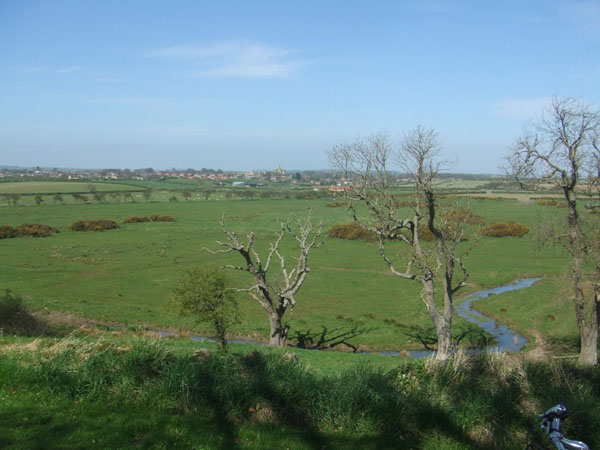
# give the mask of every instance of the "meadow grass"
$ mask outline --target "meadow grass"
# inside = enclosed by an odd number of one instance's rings
[[[323,221],[324,235],[329,226],[350,222],[344,208],[327,208],[332,199],[294,200],[220,200],[217,194],[214,200],[166,202],[159,198],[132,203],[54,204],[7,206],[0,207],[0,223],[14,226],[24,223],[45,223],[62,231],[48,238],[17,238],[0,240],[0,287],[21,293],[29,307],[67,312],[94,320],[169,329],[193,330],[198,333],[210,332],[209,328],[180,317],[170,303],[172,282],[180,268],[208,263],[239,264],[242,260],[235,254],[212,256],[202,248],[218,248],[216,241],[224,238],[219,221],[225,213],[227,227],[243,236],[250,231],[255,231],[257,250],[264,252],[273,236],[277,220],[293,215],[303,217],[310,208],[315,222]],[[330,342],[337,336],[356,348],[391,349],[420,348],[421,344],[407,335],[407,326],[430,327],[430,321],[419,297],[421,289],[420,284],[392,277],[378,254],[377,244],[327,238],[327,243],[309,256],[311,272],[297,297],[298,303],[293,313],[286,316],[292,327],[290,336],[295,342],[299,339]],[[472,277],[463,293],[500,285],[529,276],[555,277],[563,274],[569,267],[569,258],[563,251],[555,249],[536,250],[530,245],[531,234],[521,238],[481,238],[465,260]],[[509,200],[471,201],[469,205],[475,214],[483,216],[487,222],[513,221],[525,224],[534,230],[541,217],[564,213],[560,209]],[[122,223],[128,216],[147,216],[151,214],[170,215],[178,221],[171,223],[123,223],[119,229],[98,233],[69,231],[66,227],[77,220],[106,218]],[[260,307],[249,298],[242,297],[241,305],[243,321],[231,331],[235,335],[266,339],[268,324]],[[532,315],[550,300],[521,290],[510,298],[526,299],[526,306]],[[517,323],[522,316],[516,308],[499,308],[493,315],[502,321]],[[236,286],[248,286],[251,281],[246,273],[232,272]],[[576,332],[570,320],[562,320],[568,330],[559,331],[561,336]],[[551,301],[562,302],[559,292],[550,292]],[[464,204],[465,200],[444,200],[445,205]],[[553,328],[541,326],[542,333],[557,334]],[[284,242],[283,251],[290,250],[289,244]],[[164,191],[161,195],[165,198],[173,191]],[[460,244],[465,250],[471,242]],[[456,318],[457,327],[465,324]],[[536,320],[529,325],[536,328]]]

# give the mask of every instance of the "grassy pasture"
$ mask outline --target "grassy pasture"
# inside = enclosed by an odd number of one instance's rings
[[[330,199],[300,200],[225,200],[165,202],[157,198],[147,202],[126,203],[64,204],[21,205],[0,207],[0,224],[42,223],[57,227],[62,233],[46,238],[17,238],[0,240],[0,288],[21,292],[32,307],[68,312],[95,320],[203,332],[208,328],[179,317],[170,304],[170,287],[179,268],[204,263],[242,263],[238,254],[213,256],[204,251],[202,247],[217,248],[215,241],[224,239],[218,221],[226,213],[227,226],[242,236],[254,230],[259,251],[267,250],[277,219],[293,214],[303,216],[309,207],[316,221],[323,220],[324,232],[331,225],[349,222],[344,208],[327,208]],[[326,245],[310,254],[309,265],[312,270],[299,294],[295,311],[287,317],[291,322],[291,338],[327,342],[334,340],[368,348],[385,349],[419,348],[420,344],[406,335],[406,325],[429,327],[430,322],[419,296],[420,284],[391,277],[377,252],[377,245],[362,242],[327,239]],[[465,292],[500,285],[528,276],[556,277],[568,272],[569,258],[560,249],[546,249],[538,253],[529,245],[531,235],[520,238],[482,238],[465,260],[472,276]],[[500,306],[492,314],[503,322],[521,323],[520,329],[531,339],[530,326],[549,336],[556,334],[556,328],[544,326],[543,316],[537,317],[548,301],[564,304],[564,294],[548,288],[550,298],[524,291],[501,295],[498,301],[511,297],[525,303],[522,308]],[[471,201],[473,213],[484,217],[488,222],[511,221],[523,223],[534,229],[541,217],[563,213],[560,209],[509,200]],[[68,231],[68,225],[78,220],[108,218],[121,222],[129,216],[147,216],[151,214],[170,215],[179,220],[174,223],[140,223],[121,225],[120,229],[98,233]],[[268,332],[268,324],[260,308],[252,300],[241,297],[243,323],[232,330],[238,335],[265,338]],[[566,316],[559,334],[569,343],[575,332],[570,307],[555,313],[557,322]],[[248,286],[249,280],[246,273],[230,272],[239,286]],[[449,205],[456,200],[444,200]]]

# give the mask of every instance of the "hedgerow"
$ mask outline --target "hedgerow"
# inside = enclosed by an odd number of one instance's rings
[[[485,236],[494,237],[521,237],[529,232],[529,228],[525,225],[513,222],[500,222],[491,224],[487,227],[481,230],[481,234]]]
[[[108,219],[97,219],[95,220],[82,220],[75,222],[67,227],[71,230],[76,231],[101,231],[119,228],[118,224],[114,220]]]
[[[476,225],[481,226],[485,224],[485,220],[482,216],[474,215],[469,211],[462,209],[459,208],[448,211],[441,212],[440,216],[447,222],[458,223],[462,223],[470,225]]]

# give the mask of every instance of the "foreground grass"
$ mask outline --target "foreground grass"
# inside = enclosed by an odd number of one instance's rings
[[[463,357],[442,365],[430,361],[390,358],[380,366],[385,357],[297,350],[297,360],[281,350],[232,345],[230,354],[214,353],[210,359],[199,361],[192,359],[193,343],[175,340],[164,342],[109,336],[71,336],[63,339],[39,338],[35,340],[4,336],[0,342],[0,447],[5,448],[253,448],[326,449],[367,448],[479,449],[484,448],[512,449],[524,447],[525,433],[537,414],[564,398],[571,412],[565,431],[569,435],[586,441],[592,449],[600,446],[600,369],[581,369],[566,363],[530,363],[504,355],[484,355],[468,359]]]

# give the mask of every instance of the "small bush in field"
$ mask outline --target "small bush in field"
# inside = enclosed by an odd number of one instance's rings
[[[529,232],[529,228],[525,225],[513,222],[501,222],[497,223],[494,223],[485,228],[480,231],[484,236],[497,237],[521,237]]]
[[[150,222],[150,218],[146,217],[131,216],[129,217],[123,221],[124,224],[129,223],[135,223]]]
[[[18,236],[47,237],[54,233],[58,233],[59,230],[50,226],[41,224],[23,224],[18,226],[15,230]]]
[[[346,203],[342,202],[331,202],[333,203],[329,203],[325,206],[330,207],[345,207],[346,205]]]
[[[1,226],[0,227],[0,239],[11,238],[17,237],[18,233],[15,228],[14,228],[9,225],[3,225]]]
[[[556,206],[558,208],[566,208],[567,206],[567,204],[563,203],[556,203],[555,207]]]
[[[458,208],[450,211],[444,211],[439,215],[448,222],[459,223],[463,223],[471,225],[478,225],[480,226],[485,224],[485,220],[482,216],[474,215],[469,211],[462,209]]]
[[[354,223],[339,225],[335,225],[330,227],[328,232],[330,237],[342,239],[355,240],[363,240],[367,242],[375,242],[379,239],[376,233],[368,230],[363,227],[358,223],[354,222]]]
[[[96,220],[82,220],[75,222],[69,226],[69,229],[75,231],[101,231],[119,228],[118,224],[114,220],[108,219],[98,219]]]
[[[175,221],[177,220],[170,216],[161,216],[156,214],[152,214],[150,217],[151,221],[154,222],[177,222]]]
[[[539,205],[548,206],[555,206],[556,204],[556,202],[552,199],[539,199],[538,202]]]
[[[502,201],[503,199],[502,197],[492,196],[486,198],[489,200]]]

